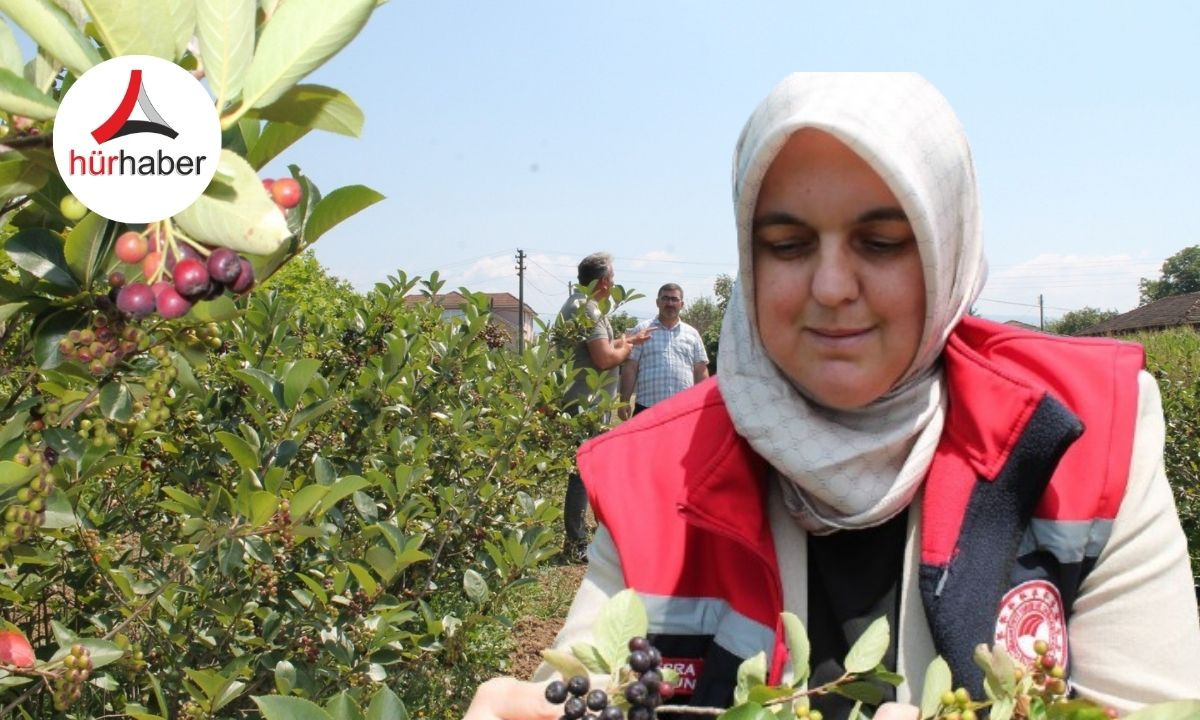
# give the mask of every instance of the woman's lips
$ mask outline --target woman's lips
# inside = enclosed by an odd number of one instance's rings
[[[815,328],[809,327],[806,332],[819,344],[833,348],[851,348],[863,340],[871,330],[871,328]]]

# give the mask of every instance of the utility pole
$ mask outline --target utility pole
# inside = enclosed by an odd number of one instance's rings
[[[524,290],[524,280],[525,266],[524,261],[526,256],[523,250],[518,249],[517,254],[517,267],[519,280],[518,331],[518,340],[517,345],[519,354],[523,355],[524,343],[524,321],[525,317]]]
[[[1039,329],[1044,331],[1044,298],[1042,294],[1039,294],[1038,298],[1039,302]]]

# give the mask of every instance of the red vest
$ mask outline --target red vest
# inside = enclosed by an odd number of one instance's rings
[[[920,587],[935,646],[967,688],[981,693],[982,674],[971,659],[974,646],[1058,630],[1063,642],[1052,646],[1066,662],[1065,622],[1082,579],[1094,564],[1123,496],[1130,464],[1138,398],[1136,375],[1145,363],[1141,347],[1102,339],[1054,337],[966,317],[949,339],[943,357],[949,402],[943,434],[925,483],[922,516]],[[747,658],[756,645],[767,652],[776,679],[787,657],[778,618],[783,606],[776,552],[764,505],[766,464],[735,431],[714,378],[657,405],[580,447],[578,464],[597,518],[613,536],[627,584],[651,601],[651,626],[669,620],[677,636],[680,601],[695,610],[695,635],[713,638],[737,657]],[[762,629],[774,640],[763,648]]]

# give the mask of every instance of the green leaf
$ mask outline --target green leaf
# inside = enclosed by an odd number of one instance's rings
[[[951,671],[947,662],[938,655],[929,665],[926,670],[921,700],[921,718],[931,718],[935,716],[941,704],[943,694],[953,689]]]
[[[269,106],[250,112],[249,116],[277,122],[288,123],[308,129],[318,129],[354,137],[360,137],[364,119],[362,111],[350,97],[336,89],[319,85],[297,85]]]
[[[51,173],[49,169],[28,154],[12,151],[2,155],[0,161],[0,201],[23,195],[31,194],[42,188],[47,182]]]
[[[334,720],[324,709],[310,701],[299,698],[276,695],[251,697],[258,706],[265,720]]]
[[[717,720],[775,720],[774,716],[766,709],[762,706],[756,703],[746,703],[732,708],[724,712],[718,716]]]
[[[890,640],[890,632],[886,616],[882,616],[874,621],[852,646],[845,659],[844,666],[847,673],[863,673],[868,672],[879,664],[885,656]]]
[[[995,700],[989,711],[988,716],[989,720],[1011,720],[1016,708],[1016,700],[1012,697],[1002,697]]]
[[[12,461],[5,460],[0,462],[0,493],[8,492],[8,490],[22,486],[29,482],[37,472],[36,468],[24,466]]]
[[[630,589],[624,589],[605,601],[596,618],[594,625],[594,640],[610,667],[621,667],[628,654],[628,642],[631,637],[647,635],[648,619],[644,605],[636,592]]]
[[[196,0],[161,0],[165,6],[169,22],[168,28],[174,43],[174,60],[183,56],[191,39],[195,33],[196,21]]]
[[[327,712],[336,720],[365,720],[362,711],[354,700],[347,692],[343,690],[328,700],[324,706]]]
[[[245,78],[242,104],[245,109],[265,107],[273,103],[310,72],[321,65],[354,38],[365,24],[375,5],[374,0],[344,0],[334,3],[323,0],[290,0],[280,6],[262,31],[252,61]]]
[[[101,411],[106,418],[121,423],[128,423],[132,415],[132,396],[128,388],[124,383],[116,382],[107,383],[100,391],[99,398]]]
[[[607,659],[598,647],[587,643],[576,643],[571,646],[571,652],[590,672],[598,674],[608,674],[612,672],[612,667]]]
[[[734,694],[735,702],[740,703],[746,702],[750,689],[766,682],[767,664],[765,652],[761,652],[743,661],[739,666],[737,672],[737,682]]]
[[[68,232],[65,242],[64,252],[67,263],[74,277],[79,280],[84,287],[90,287],[110,244],[109,221],[94,213],[89,213]]]
[[[470,600],[478,605],[482,605],[486,600],[490,593],[488,586],[485,580],[476,570],[468,568],[464,573],[463,584],[464,590]]]
[[[309,510],[315,507],[320,500],[328,493],[330,487],[315,484],[303,487],[294,494],[291,500],[290,514],[297,520],[305,518]]]
[[[259,397],[273,404],[279,409],[283,409],[283,401],[282,386],[276,378],[262,371],[251,367],[244,370],[232,371],[233,375],[244,382],[254,390]]]
[[[221,688],[212,701],[212,711],[216,712],[237,698],[246,689],[246,683],[231,677]]]
[[[363,592],[370,596],[374,596],[378,589],[378,585],[367,569],[356,563],[347,563],[347,566],[355,578]]]
[[[883,698],[883,691],[879,686],[869,682],[852,682],[840,686],[832,691],[836,694],[871,705],[876,705],[882,702]]]
[[[63,64],[77,77],[101,61],[100,54],[90,40],[85,37],[68,15],[48,0],[0,0],[0,10],[6,14],[32,38],[36,41],[40,48]]]
[[[1186,720],[1200,717],[1200,699],[1192,699],[1190,700],[1179,700],[1160,703],[1142,708],[1126,716],[1124,720]]]
[[[63,240],[53,232],[40,227],[26,229],[10,237],[6,243],[5,248],[13,262],[19,267],[59,288],[76,293],[80,288],[70,271],[63,250]]]
[[[409,715],[404,705],[396,694],[385,685],[373,696],[366,714],[366,720],[409,720]]]
[[[191,309],[188,316],[191,320],[199,322],[223,322],[237,317],[241,312],[236,306],[233,300],[227,295],[221,295],[211,300],[198,302]]]
[[[312,381],[314,376],[321,365],[321,361],[311,358],[303,358],[294,362],[284,374],[284,410],[292,410]]]
[[[303,235],[304,246],[310,245],[335,226],[363,209],[384,199],[384,196],[365,186],[354,185],[338,188],[330,193],[318,202],[304,228]]]
[[[280,695],[289,695],[295,686],[297,674],[294,665],[286,660],[281,660],[276,663],[274,670],[274,678],[277,691]]]
[[[249,520],[252,527],[259,527],[265,524],[275,513],[278,507],[278,498],[272,493],[264,491],[256,491],[251,495],[250,502],[250,515]]]
[[[217,97],[217,107],[221,108],[241,92],[244,75],[254,53],[255,12],[257,3],[253,0],[196,0],[196,24],[205,71],[211,90]]]
[[[162,1],[130,3],[125,0],[82,0],[90,15],[93,25],[111,56],[138,55],[149,55],[173,61],[176,57],[174,36],[162,30],[171,26],[168,8]]]
[[[223,431],[217,431],[215,435],[239,466],[246,470],[255,471],[259,468],[259,459],[254,451],[246,441],[240,437],[231,433]]]
[[[587,676],[589,672],[588,668],[577,658],[569,653],[553,649],[542,649],[541,654],[542,658],[564,678],[569,678],[577,676]]]
[[[22,74],[24,64],[20,48],[8,24],[4,19],[0,17],[0,69],[6,69],[18,75]]]
[[[0,68],[0,110],[29,117],[35,120],[48,120],[54,117],[58,108],[58,103],[20,75],[6,68]]]
[[[320,517],[330,510],[339,502],[354,492],[370,486],[370,482],[361,476],[354,475],[341,478],[328,488],[328,491],[319,501],[314,517]]]
[[[247,154],[246,159],[249,164],[256,169],[260,169],[266,164],[309,132],[310,128],[288,123],[268,122],[257,140]]]
[[[785,632],[785,640],[789,653],[791,677],[784,677],[784,682],[795,687],[802,683],[808,678],[810,671],[810,645],[806,630],[801,620],[795,615],[789,612],[782,612],[781,619]]]
[[[275,251],[290,235],[284,215],[264,189],[255,169],[237,154],[223,148],[218,163],[217,176],[204,194],[174,219],[189,237],[206,245],[229,248],[239,252],[268,255]]]

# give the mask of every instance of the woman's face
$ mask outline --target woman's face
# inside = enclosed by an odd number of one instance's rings
[[[894,194],[864,160],[830,134],[806,128],[793,135],[770,166],[758,194],[753,223],[755,307],[761,338],[770,359],[795,383],[820,404],[839,409],[863,407],[887,392],[910,366],[920,343],[925,318],[925,287],[921,261],[911,227]]]

